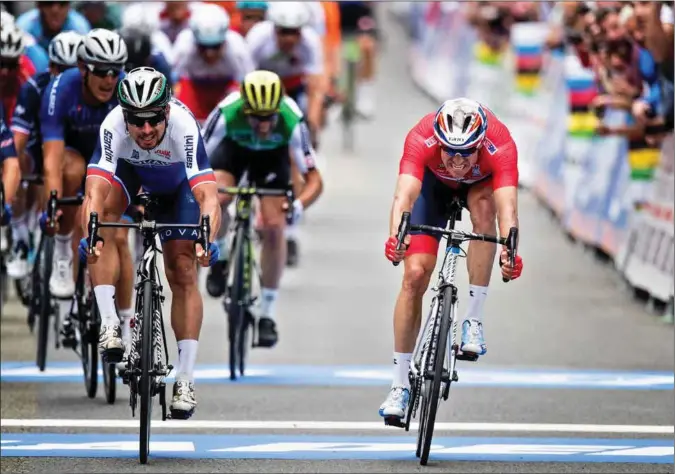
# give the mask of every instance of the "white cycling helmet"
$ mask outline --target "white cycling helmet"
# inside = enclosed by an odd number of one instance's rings
[[[5,58],[18,58],[23,54],[25,43],[23,31],[14,24],[13,23],[7,25],[3,24],[0,33],[0,57]]]
[[[52,39],[48,47],[49,60],[53,63],[64,66],[73,67],[77,65],[78,55],[77,56],[78,48],[82,41],[82,35],[73,31],[66,31],[58,34]]]
[[[464,150],[471,151],[482,144],[487,132],[488,120],[485,108],[477,102],[466,98],[458,98],[445,101],[438,110],[434,119],[434,133],[442,146],[455,150]]]
[[[193,33],[196,44],[206,46],[216,46],[225,42],[226,34],[230,24],[230,19],[228,13],[222,8],[216,5],[208,4],[204,4],[199,9],[194,11],[190,21],[190,28]]]
[[[267,14],[267,18],[276,26],[282,28],[299,29],[309,24],[311,18],[309,8],[302,2],[271,2]]]
[[[167,83],[167,79],[161,72],[149,67],[140,67],[132,70],[119,82],[117,93],[117,98],[120,105],[124,110],[137,114],[150,109],[156,109],[165,107],[171,99],[171,90]]]
[[[12,14],[7,11],[3,9],[0,13],[0,25],[2,25],[2,27],[7,27],[7,26],[15,24],[15,18]]]
[[[92,30],[84,36],[78,50],[78,58],[85,63],[97,63],[122,66],[126,63],[127,57],[127,49],[124,42],[118,33],[102,28],[97,28]]]
[[[134,31],[138,31],[151,34],[159,29],[160,24],[158,11],[156,7],[146,3],[139,3],[127,6],[124,10],[121,17],[121,26],[120,30],[123,32]]]

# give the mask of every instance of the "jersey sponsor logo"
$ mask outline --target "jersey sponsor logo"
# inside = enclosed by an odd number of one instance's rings
[[[136,155],[135,160],[133,154],[132,157],[126,160],[126,161],[130,162],[133,166],[144,167],[167,167],[172,165],[172,163],[164,161],[153,159],[139,159],[138,155]]]
[[[170,150],[155,150],[155,154],[159,155],[167,159],[169,159],[171,158],[171,154]]]
[[[4,148],[5,147],[11,146],[13,142],[13,138],[8,138],[0,142],[0,147]]]
[[[186,167],[190,170],[192,167],[194,156],[194,135],[187,135],[183,138],[185,138],[185,142],[184,149],[185,153]]]
[[[430,148],[437,144],[438,142],[435,136],[430,136],[432,137],[427,138],[424,142],[428,149],[429,148]]]
[[[49,102],[48,109],[48,115],[54,115],[56,103],[57,89],[61,78],[60,74],[55,80],[52,88],[50,92]]]
[[[480,165],[477,164],[473,166],[472,171],[472,175],[475,177],[481,176],[482,172],[480,168]]]
[[[113,158],[112,143],[113,135],[110,130],[104,130],[103,134],[104,150],[105,159],[110,163],[113,163]]]
[[[486,138],[485,141],[485,146],[488,152],[492,155],[493,155],[497,152],[497,148],[490,140]]]
[[[311,148],[311,140],[309,130],[307,126],[303,123],[300,124],[301,139],[302,149],[305,156],[311,156],[312,153]]]
[[[140,158],[139,152],[138,151],[134,149],[133,151],[132,149],[131,160],[139,160]]]
[[[17,105],[15,108],[15,115],[21,115],[25,113],[26,111],[25,107],[24,107],[21,105]]]

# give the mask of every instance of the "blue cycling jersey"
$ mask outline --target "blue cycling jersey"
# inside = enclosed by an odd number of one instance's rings
[[[20,15],[16,20],[16,24],[20,29],[34,37],[39,45],[47,52],[48,46],[53,36],[49,36],[44,30],[38,9],[34,8]],[[74,31],[83,35],[89,32],[91,28],[89,23],[84,16],[72,9],[68,13],[66,20],[61,30],[57,34],[64,31]]]
[[[24,38],[25,44],[24,53],[31,61],[35,67],[36,73],[47,71],[49,66],[49,57],[47,51],[40,46],[32,35],[25,33]]]
[[[22,133],[30,136],[26,146],[29,148],[36,146],[39,148],[41,144],[40,115],[41,102],[42,94],[52,78],[50,72],[43,72],[27,80],[20,89],[11,125],[12,131]]]
[[[0,162],[5,160],[7,158],[16,157],[17,155],[12,134],[7,124],[5,111],[1,101],[0,103]]]
[[[99,129],[106,116],[118,103],[115,93],[106,103],[94,105],[87,104],[83,97],[83,78],[78,68],[72,68],[55,77],[48,85],[42,96],[40,116],[43,143],[62,140],[67,148],[71,148],[76,151],[88,162],[94,151],[98,138]],[[120,79],[124,77],[123,72]]]

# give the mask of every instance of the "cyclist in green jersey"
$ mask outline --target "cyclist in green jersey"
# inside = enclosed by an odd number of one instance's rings
[[[314,203],[322,192],[323,182],[315,162],[315,153],[310,141],[308,128],[301,110],[293,99],[285,95],[279,75],[269,71],[257,70],[246,75],[239,91],[229,95],[210,113],[203,131],[206,149],[219,186],[235,186],[247,170],[249,181],[259,187],[287,189],[291,180],[290,167],[292,158],[305,178],[305,185],[293,203],[293,221],[297,222],[307,207]],[[275,307],[279,283],[286,263],[286,245],[284,233],[288,203],[285,197],[266,196],[260,199],[262,249],[261,260],[262,284],[258,333],[260,346],[273,347],[278,339],[275,317]],[[220,194],[223,223],[217,238],[221,253],[221,261],[211,267],[207,280],[207,290],[212,297],[222,296],[225,290],[225,276],[228,249],[225,240],[229,218],[227,209],[231,196]]]

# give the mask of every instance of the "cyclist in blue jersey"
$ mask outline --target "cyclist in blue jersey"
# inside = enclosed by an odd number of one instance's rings
[[[43,94],[40,114],[43,148],[45,191],[57,190],[59,196],[74,196],[82,189],[87,164],[94,152],[98,138],[99,129],[105,117],[117,104],[115,89],[127,59],[126,46],[118,34],[104,29],[95,29],[84,36],[78,50],[78,69],[70,69],[53,79]],[[79,241],[80,226],[75,227],[77,209],[68,207],[63,209],[57,232],[52,276],[49,283],[50,291],[55,298],[68,298],[74,293],[72,236],[74,229],[77,234],[74,242]],[[130,253],[126,233],[119,233],[114,242],[109,242],[118,252],[122,273],[119,279],[118,305],[122,316],[130,320],[133,277],[133,264]],[[42,222],[47,218],[43,213]]]
[[[2,209],[2,225],[6,225],[10,221],[12,214],[11,209],[11,205],[18,189],[21,177],[19,162],[14,144],[13,137],[4,119],[5,115],[2,104],[0,102],[0,158],[3,190],[5,202],[4,209]]]
[[[131,71],[119,84],[117,94],[120,105],[111,111],[102,124],[96,150],[88,167],[82,227],[86,235],[90,212],[97,212],[104,221],[117,220],[127,207],[131,196],[141,188],[161,198],[157,222],[183,224],[198,224],[201,214],[210,216],[211,225],[208,250],[195,243],[197,233],[171,229],[161,232],[166,277],[172,292],[171,322],[178,346],[178,361],[171,405],[172,418],[185,419],[191,416],[196,406],[194,387],[194,371],[203,316],[203,302],[198,286],[196,260],[203,266],[209,266],[219,259],[219,247],[213,242],[219,229],[221,212],[214,173],[210,167],[199,125],[190,111],[179,101],[171,99],[171,91],[164,76],[153,68],[141,67]],[[104,360],[115,363],[122,358],[125,347],[115,309],[113,282],[119,270],[114,253],[108,250],[109,246],[99,242],[95,250],[96,255],[88,258],[90,273],[102,322],[99,345]],[[80,252],[86,254],[88,243],[85,237],[80,241]],[[106,229],[100,229],[100,237],[107,239]]]
[[[39,1],[36,8],[30,10],[19,16],[16,20],[17,26],[34,37],[39,45],[46,51],[52,39],[59,33],[63,31],[75,31],[83,35],[90,31],[91,28],[86,18],[76,11],[70,8],[70,2],[66,1]]]
[[[42,94],[52,78],[70,68],[77,66],[77,49],[83,37],[77,33],[70,31],[61,33],[54,38],[49,46],[49,71],[37,74],[24,83],[20,90],[11,124],[15,145],[23,174],[34,174],[41,175],[43,171],[42,154],[42,140],[39,117]],[[26,201],[36,197],[37,186],[31,185],[35,187],[27,193],[20,190],[13,205],[12,234],[13,248],[7,266],[7,274],[14,279],[21,279],[29,273],[28,254],[30,247],[29,215],[25,210],[33,208],[34,203]]]
[[[169,87],[173,86],[171,67],[163,54],[158,51],[153,51],[150,33],[133,28],[123,28],[120,33],[127,47],[128,53],[127,63],[124,70],[129,71],[135,68],[145,66],[150,67],[162,73],[167,79]]]

